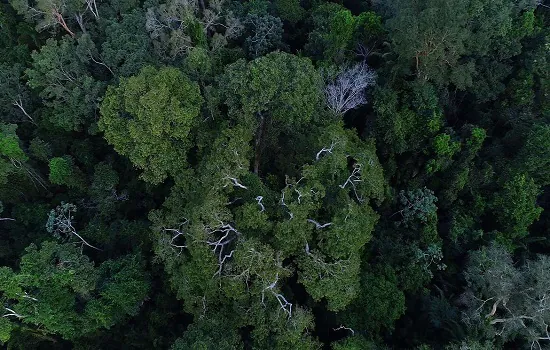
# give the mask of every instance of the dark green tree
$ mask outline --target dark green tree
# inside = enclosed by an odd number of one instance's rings
[[[79,130],[95,121],[94,115],[99,105],[99,94],[103,91],[104,84],[94,79],[87,70],[87,65],[91,61],[91,57],[83,57],[77,53],[79,43],[65,35],[61,40],[49,39],[39,52],[33,52],[32,57],[33,61],[32,67],[26,70],[29,86],[39,90],[39,94],[48,108],[44,113],[43,117],[56,127],[69,131]]]

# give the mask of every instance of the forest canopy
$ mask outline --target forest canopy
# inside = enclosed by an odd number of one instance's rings
[[[0,4],[0,345],[7,349],[206,349],[403,349],[419,350],[550,349],[550,2],[541,0],[11,0]]]

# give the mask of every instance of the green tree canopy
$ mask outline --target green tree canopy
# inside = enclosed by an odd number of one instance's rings
[[[48,39],[45,45],[37,52],[33,52],[32,56],[33,62],[32,67],[25,71],[29,86],[39,90],[39,94],[43,99],[46,106],[50,108],[43,113],[49,122],[58,127],[67,131],[80,130],[94,121],[94,114],[99,104],[99,95],[102,91],[104,86],[102,82],[95,80],[87,70],[87,65],[92,59],[88,56],[82,56],[78,54],[78,43],[67,35],[60,40]]]
[[[192,144],[192,130],[198,122],[197,118],[203,101],[197,84],[191,81],[179,69],[166,67],[158,69],[151,67],[144,67],[138,75],[122,80],[118,86],[109,88],[101,106],[101,117],[99,125],[109,143],[121,154],[129,157],[135,166],[143,170],[142,178],[154,184],[160,183],[168,176],[175,176],[187,166],[187,153]]]

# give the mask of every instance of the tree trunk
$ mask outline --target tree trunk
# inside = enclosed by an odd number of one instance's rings
[[[83,33],[87,33],[87,32],[84,25],[83,20],[83,15],[81,14],[76,14],[75,16],[75,20],[76,20],[79,26]]]
[[[61,13],[54,9],[52,12],[58,23],[59,24],[74,38],[75,36],[75,34],[70,30],[65,21]]]
[[[19,108],[28,119],[35,125],[37,125],[36,124],[33,118],[27,113],[22,104],[22,101],[20,97],[18,100],[14,100],[13,105]]]

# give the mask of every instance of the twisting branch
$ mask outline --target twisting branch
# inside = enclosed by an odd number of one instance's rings
[[[223,186],[224,188],[231,184],[232,185],[236,187],[238,187],[244,189],[248,189],[248,188],[240,183],[238,179],[233,177],[227,176],[223,179],[225,180],[229,180],[231,182]]]
[[[286,177],[285,179],[286,185],[285,189],[286,188],[293,188],[294,192],[297,193],[298,196],[296,200],[297,200],[298,204],[301,204],[301,199],[303,196],[301,191],[299,190],[298,189],[297,185],[305,178],[303,177],[299,179],[299,180],[294,183],[290,183],[288,177]]]
[[[223,254],[223,258],[222,255],[222,249],[220,249],[220,254],[218,255],[219,261],[219,267],[214,276],[219,275],[221,275],[222,270],[225,262],[227,259],[232,258],[233,254],[234,254],[235,250],[232,250],[228,253],[230,254]]]
[[[294,187],[294,191],[298,194],[297,200],[298,204],[301,204],[302,193],[299,191],[297,187]]]
[[[169,242],[169,245],[174,249],[178,249],[181,251],[177,254],[180,255],[184,248],[187,248],[187,244],[178,244],[174,242],[181,236],[189,235],[187,232],[182,230],[182,227],[187,225],[189,222],[186,218],[183,223],[181,223],[179,228],[177,229],[164,228],[164,231],[172,234],[172,236]]]
[[[318,152],[317,151],[316,157],[316,161],[318,161],[323,154],[326,153],[332,154],[332,152],[337,143],[333,141],[329,147],[328,148],[324,147]]]
[[[280,201],[281,206],[286,208],[291,220],[294,218],[294,215],[288,206],[285,201],[285,191],[288,189],[294,191],[297,195],[296,200],[298,204],[301,204],[302,197],[306,197],[310,196],[310,191],[306,191],[305,194],[299,189],[297,185],[304,179],[304,177],[300,178],[297,182],[291,182],[287,176],[285,180],[286,185],[281,192],[281,197]],[[311,193],[315,193],[315,191],[311,190]]]
[[[221,275],[226,260],[232,257],[234,250],[232,250],[227,254],[228,247],[236,238],[240,236],[240,232],[231,225],[220,222],[220,226],[216,228],[211,228],[207,226],[204,228],[208,236],[209,236],[206,241],[206,244],[212,248],[212,252],[217,255],[218,259],[218,270],[214,273],[213,277],[217,275]]]
[[[284,200],[285,198],[285,193],[283,189],[282,194],[282,196],[280,201],[281,205],[287,209],[289,216],[290,214],[290,219],[288,220],[292,220],[294,217],[293,213],[291,212],[289,208],[286,204]]]
[[[313,223],[316,227],[316,229],[322,229],[331,225],[332,225],[332,222],[327,223],[323,224],[321,224],[318,222],[312,219],[307,219],[308,222]]]
[[[288,302],[286,298],[280,293],[275,292],[275,288],[276,288],[278,281],[279,275],[277,272],[276,276],[275,281],[270,284],[262,290],[262,297],[261,301],[263,305],[265,305],[264,301],[265,297],[265,292],[268,291],[275,297],[279,304],[282,310],[286,313],[287,313],[289,318],[292,316],[292,303]]]
[[[502,300],[501,297],[494,302],[490,312],[484,317],[489,318],[495,315],[496,311],[497,311],[498,305]],[[479,307],[482,308],[483,306],[488,300],[487,300]]]
[[[343,185],[339,185],[340,188],[345,189],[348,184],[353,188],[356,198],[359,202],[363,202],[363,198],[358,194],[356,186],[358,183],[362,182],[361,177],[360,179],[362,166],[360,163],[356,163],[355,165],[354,163],[353,169],[351,174],[344,183]]]
[[[346,330],[352,333],[352,335],[355,335],[355,331],[352,328],[346,327],[342,325],[338,326],[340,327],[334,328],[333,329],[334,331],[345,330]]]
[[[256,199],[257,203],[260,207],[260,211],[263,212],[265,211],[265,207],[262,202],[263,198],[263,196],[258,196],[254,199]]]

